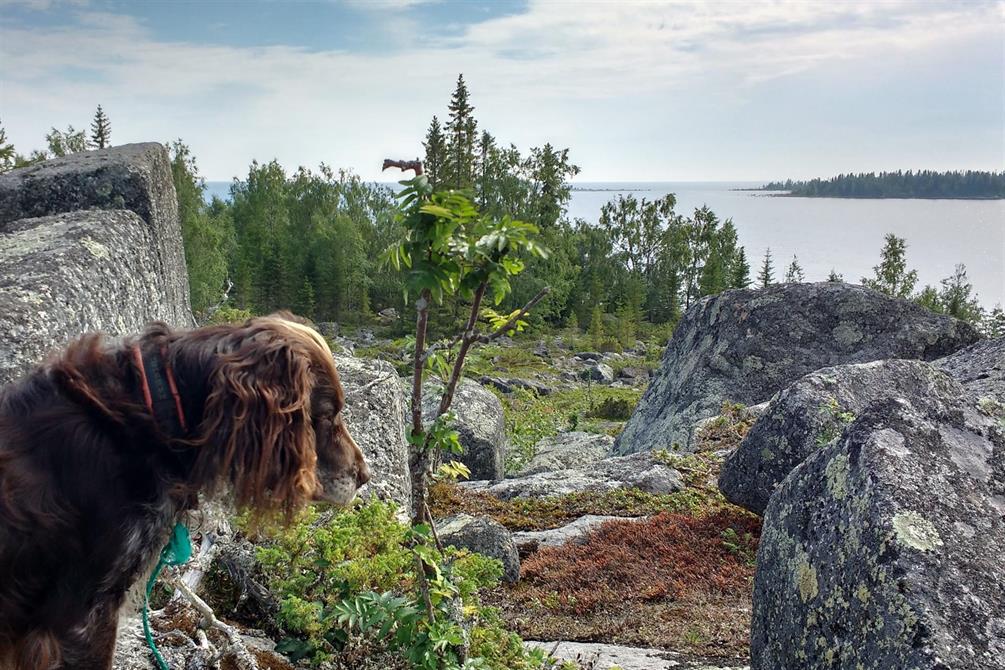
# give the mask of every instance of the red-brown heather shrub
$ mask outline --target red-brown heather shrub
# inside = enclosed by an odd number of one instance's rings
[[[526,602],[529,598],[540,602],[553,612],[580,615],[607,608],[619,608],[630,602],[697,600],[735,596],[748,597],[753,571],[752,560],[760,530],[760,520],[737,508],[726,507],[698,517],[664,513],[646,520],[607,523],[593,533],[584,544],[542,549],[522,564],[523,581],[513,595]]]

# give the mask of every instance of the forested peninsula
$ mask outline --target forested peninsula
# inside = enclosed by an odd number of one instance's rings
[[[827,179],[818,178],[807,181],[795,181],[791,180],[770,182],[756,191],[786,191],[785,195],[795,197],[866,198],[903,198],[956,199],[1005,199],[1005,172],[976,171],[972,170],[939,172],[927,170],[906,172],[898,170],[894,172],[843,174]]]

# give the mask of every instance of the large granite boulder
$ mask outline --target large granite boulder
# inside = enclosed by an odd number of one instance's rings
[[[509,530],[496,521],[488,517],[477,517],[462,513],[448,517],[437,522],[438,536],[443,544],[469,550],[501,561],[503,568],[503,579],[511,584],[517,582],[520,577],[520,560],[516,545]]]
[[[979,340],[979,333],[969,324],[930,312],[912,302],[896,299],[863,287],[840,283],[827,282],[812,284],[783,284],[760,290],[734,290],[705,298],[689,309],[674,332],[661,362],[636,410],[614,446],[619,454],[677,446],[684,451],[693,449],[694,424],[717,413],[725,400],[751,405],[763,402],[793,381],[822,367],[892,358],[931,360],[943,357]]]
[[[397,373],[391,364],[383,361],[336,355],[335,360],[346,394],[345,421],[349,431],[363,452],[371,472],[371,481],[360,490],[361,497],[395,501],[407,509],[411,499],[411,480],[409,475],[405,420],[406,401]]]
[[[448,457],[461,461],[469,468],[473,479],[498,479],[504,476],[507,445],[503,407],[498,397],[475,381],[463,378],[456,387],[450,410],[455,416],[453,427],[457,430],[464,454]],[[423,413],[426,420],[430,422],[437,412],[443,389],[442,383],[433,381],[425,383],[423,395]]]
[[[145,144],[77,154],[0,175],[0,332],[5,333],[7,345],[0,352],[0,384],[10,382],[49,354],[85,332],[101,331],[114,336],[141,331],[150,320],[161,320],[182,328],[194,325],[189,306],[187,271],[183,254],[176,199],[166,150],[160,144]]]
[[[518,478],[547,471],[570,469],[584,469],[609,455],[615,439],[608,435],[576,431],[572,431],[544,438],[535,445],[533,458],[517,473]]]
[[[770,496],[793,468],[836,438],[857,415],[874,402],[886,398],[910,398],[922,403],[933,394],[937,397],[956,384],[931,364],[919,361],[889,360],[825,368],[803,377],[775,396],[739,446],[725,461],[719,479],[719,487],[729,501],[762,515]]]
[[[948,377],[932,385],[930,397],[883,399],[867,408],[838,440],[816,452],[790,473],[773,495],[765,513],[757,559],[752,628],[752,667],[756,670],[814,668],[1004,670],[1005,663],[1005,489],[1005,417],[986,415],[960,385]]]
[[[989,398],[1005,404],[1005,336],[993,339],[983,340],[944,358],[937,360],[936,364],[955,378],[969,391],[980,399]]]
[[[685,487],[679,472],[661,461],[650,452],[624,456],[609,457],[583,466],[539,471],[533,474],[496,481],[472,481],[459,483],[461,487],[488,493],[500,499],[539,498],[586,492],[605,492],[620,489],[636,489],[655,494],[667,494],[679,491]]]

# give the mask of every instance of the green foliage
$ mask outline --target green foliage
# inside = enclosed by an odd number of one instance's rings
[[[190,295],[193,311],[199,315],[222,300],[228,276],[227,257],[234,247],[234,235],[228,207],[218,199],[207,206],[204,199],[205,183],[199,175],[194,156],[186,145],[178,140],[170,145],[172,176],[178,201],[178,207],[189,277]]]
[[[986,317],[977,297],[972,291],[972,285],[969,283],[965,265],[957,263],[951,276],[941,280],[941,289],[937,290],[927,285],[914,299],[917,303],[935,313],[944,314],[960,319],[979,327],[986,334],[998,332],[1005,320],[1002,316],[1001,308],[999,306]]]
[[[588,412],[588,416],[597,418],[622,421],[627,421],[631,416],[635,408],[636,402],[629,398],[617,397],[607,397],[598,405]]]
[[[981,329],[984,335],[989,338],[1005,337],[1005,311],[999,303],[990,311],[985,316],[981,325]]]
[[[434,115],[431,122],[423,145],[425,152],[424,169],[431,186],[435,190],[441,188],[444,175],[447,146],[438,117]]]
[[[109,120],[99,103],[94,118],[91,125],[91,143],[95,148],[102,149],[111,146],[111,129]]]
[[[364,636],[381,648],[397,650],[415,668],[423,670],[545,668],[545,656],[524,651],[518,639],[505,631],[493,611],[481,606],[477,591],[497,585],[503,572],[499,561],[448,546],[441,557],[428,526],[407,527],[395,519],[395,505],[373,501],[357,509],[322,513],[310,508],[291,528],[277,529],[257,551],[269,588],[280,598],[279,622],[290,637],[282,641],[279,649],[292,658],[315,667],[335,659],[352,636]],[[456,606],[471,623],[470,634],[457,621]],[[429,603],[428,607],[418,586],[424,579],[428,585]],[[468,660],[462,661],[464,648],[468,650]]]
[[[917,272],[913,270],[907,270],[906,255],[906,241],[888,233],[885,237],[885,243],[881,253],[881,263],[874,267],[875,278],[862,278],[863,285],[894,297],[907,298],[912,294],[917,281]]]
[[[840,435],[846,426],[855,421],[855,414],[849,411],[843,410],[835,397],[831,396],[825,404],[820,407],[819,411],[826,423],[816,439],[818,446],[823,446],[828,444]]]
[[[791,283],[800,283],[805,281],[805,274],[795,255],[793,255],[792,261],[788,267],[786,272],[785,281]]]
[[[53,127],[45,137],[49,153],[53,156],[60,157],[75,153],[86,151],[88,148],[88,141],[84,130],[76,130],[72,125],[68,125],[66,131],[61,131]]]
[[[548,251],[532,238],[538,229],[533,225],[504,216],[500,218],[482,216],[466,195],[458,191],[433,192],[428,179],[421,175],[413,179],[401,182],[404,188],[398,195],[401,208],[400,223],[405,232],[404,238],[386,250],[384,257],[395,270],[407,270],[405,281],[406,294],[419,295],[427,290],[436,302],[442,303],[445,295],[456,294],[470,300],[479,286],[485,283],[497,306],[511,290],[510,278],[524,270],[524,263],[517,255],[523,252],[538,256],[547,256]]]
[[[590,339],[591,347],[598,352],[601,348],[605,339],[605,332],[603,318],[603,312],[600,305],[595,305],[591,314],[590,324],[587,332]]]
[[[13,144],[8,142],[5,129],[0,124],[0,174],[14,168],[16,154]]]
[[[793,196],[808,197],[895,198],[1005,198],[1005,172],[973,171],[975,170],[938,172],[928,170],[903,172],[899,170],[894,172],[843,174],[823,180],[772,182],[761,188],[765,190],[788,190]]]
[[[758,287],[765,288],[774,283],[774,271],[771,252],[770,248],[766,248],[765,253],[757,279]]]
[[[615,433],[621,430],[622,421],[596,417],[591,410],[610,400],[613,406],[635,408],[643,391],[632,388],[612,388],[604,386],[595,386],[591,389],[579,388],[557,390],[543,397],[520,388],[509,394],[498,394],[504,407],[507,433],[512,445],[507,466],[508,470],[517,470],[534,455],[534,448],[541,439],[556,435],[568,427],[571,416],[576,415],[577,429],[597,433]],[[624,415],[623,408],[617,412]]]
[[[400,281],[394,273],[380,269],[379,254],[400,234],[389,189],[364,183],[357,176],[321,165],[317,172],[301,167],[289,178],[276,160],[262,165],[253,161],[245,181],[235,181],[231,188],[232,204],[227,208],[233,223],[235,244],[227,262],[234,285],[233,300],[236,305],[262,314],[281,308],[312,312],[317,320],[344,320],[350,314],[359,319],[374,305],[401,307]]]

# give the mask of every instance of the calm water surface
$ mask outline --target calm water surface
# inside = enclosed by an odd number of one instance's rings
[[[825,280],[832,267],[850,282],[858,283],[863,276],[872,276],[886,232],[907,239],[909,267],[918,270],[920,288],[925,284],[938,285],[939,280],[950,275],[956,263],[964,263],[975,290],[986,307],[1005,302],[1005,200],[947,200],[799,198],[775,197],[758,192],[732,190],[759,185],[755,183],[692,182],[614,183],[576,183],[569,209],[569,217],[597,222],[601,206],[619,194],[630,194],[651,200],[675,192],[678,212],[687,214],[706,204],[722,219],[731,218],[737,229],[740,242],[745,246],[754,277],[766,247],[771,247],[777,280],[796,254],[809,281]],[[229,196],[229,182],[208,182],[207,195]]]

